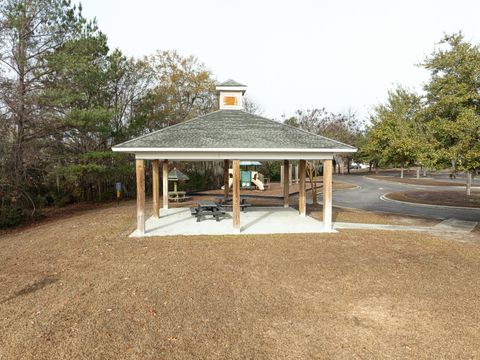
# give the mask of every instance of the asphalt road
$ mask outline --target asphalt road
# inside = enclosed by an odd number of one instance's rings
[[[480,221],[480,209],[463,209],[443,207],[429,207],[411,204],[406,204],[395,202],[382,200],[381,196],[390,192],[402,191],[420,189],[452,190],[459,189],[455,187],[423,186],[397,183],[372,179],[362,175],[344,175],[335,177],[337,180],[351,183],[360,187],[356,189],[336,191],[333,194],[333,205],[349,207],[373,211],[379,211],[424,217],[424,218],[441,219],[451,218],[470,221]],[[319,200],[323,197],[320,193]]]

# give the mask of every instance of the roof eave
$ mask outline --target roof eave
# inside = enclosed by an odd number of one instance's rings
[[[247,87],[245,86],[218,86],[216,87],[217,93],[221,91],[240,91],[243,93],[245,93],[247,89]]]
[[[328,153],[352,153],[357,152],[356,148],[347,149],[345,148],[287,148],[284,149],[280,148],[166,148],[144,147],[112,147],[112,151],[117,152],[135,153],[148,152],[174,153],[191,152],[219,152],[217,153],[226,152],[230,153],[235,152],[243,153],[254,152],[261,152],[270,153],[274,152],[281,153],[289,153],[293,152],[297,153],[301,152],[310,153],[319,153],[323,152]]]

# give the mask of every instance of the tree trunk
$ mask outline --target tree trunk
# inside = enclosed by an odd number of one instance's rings
[[[401,166],[400,178],[403,179],[404,177],[404,168],[405,167]]]
[[[318,204],[317,193],[316,182],[316,178],[315,176],[313,181],[311,181],[312,197],[312,205],[316,205]]]
[[[17,186],[23,182],[24,166],[24,145],[26,113],[26,103],[25,105],[26,97],[26,38],[23,31],[19,31],[18,36],[17,58],[16,63],[18,71],[18,99],[17,97],[18,105],[16,108],[16,114],[15,114],[17,126],[16,141],[16,146],[14,150],[14,157],[15,161],[14,163],[15,179]],[[24,12],[24,16],[26,16],[25,11]],[[23,30],[26,27],[22,27]]]
[[[420,167],[417,167],[416,172],[416,178],[419,179],[420,179]]]
[[[471,194],[471,190],[472,176],[472,172],[468,171],[467,174],[466,188],[466,192],[467,196],[470,196]]]
[[[427,170],[425,166],[423,169],[423,177],[426,177],[427,175]]]
[[[318,202],[317,196],[316,181],[316,174],[315,165],[312,163],[307,163],[307,175],[309,179],[311,187],[312,195],[312,204],[317,206]]]
[[[372,162],[369,162],[369,173],[371,173],[372,169]]]

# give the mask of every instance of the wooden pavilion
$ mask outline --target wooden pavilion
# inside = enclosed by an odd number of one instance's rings
[[[163,208],[168,209],[168,170],[169,160],[182,161],[224,161],[225,196],[228,196],[228,171],[231,160],[233,173],[232,197],[233,203],[232,209],[233,229],[240,233],[240,160],[281,160],[284,164],[284,179],[288,179],[289,161],[299,161],[299,216],[306,216],[306,160],[323,160],[323,222],[325,231],[332,231],[332,161],[334,154],[356,152],[355,148],[349,145],[259,116],[243,111],[243,97],[247,87],[232,80],[216,85],[219,98],[219,110],[133,139],[113,147],[113,151],[131,153],[135,154],[136,162],[137,204],[137,229],[140,234],[145,234],[145,160],[152,161],[153,205],[153,216],[160,217],[159,190],[160,162],[163,170]],[[289,207],[289,181],[283,181],[284,206]]]

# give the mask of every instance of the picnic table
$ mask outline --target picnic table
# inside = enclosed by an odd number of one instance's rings
[[[230,198],[225,199],[224,197],[217,197],[217,198],[219,202],[222,207],[229,207],[229,208],[233,207],[233,200]],[[246,202],[247,198],[241,196],[240,199],[240,209],[245,212],[246,212],[246,209],[252,205]]]
[[[202,218],[206,215],[212,215],[218,223],[220,220],[220,216],[225,214],[225,212],[221,206],[213,201],[202,200],[198,202],[196,207],[191,207],[191,214],[196,216],[197,222],[200,222]]]
[[[169,200],[176,201],[174,202],[184,201],[190,199],[190,197],[188,196],[186,196],[186,192],[184,191],[169,191],[168,194]]]

